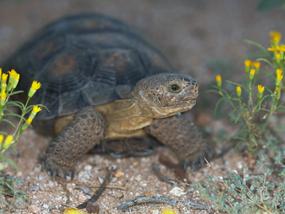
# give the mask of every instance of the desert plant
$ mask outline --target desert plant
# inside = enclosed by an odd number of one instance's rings
[[[243,81],[240,84],[232,81],[223,81],[221,74],[216,76],[216,82],[215,91],[219,94],[220,99],[216,108],[219,109],[223,103],[231,108],[228,108],[230,117],[237,126],[237,132],[235,137],[243,145],[251,151],[249,158],[254,160],[257,163],[249,168],[245,164],[239,171],[229,170],[224,177],[210,177],[204,181],[195,184],[194,187],[199,193],[202,198],[210,203],[215,211],[229,213],[285,213],[285,158],[285,148],[282,139],[276,132],[273,125],[273,119],[276,114],[284,109],[282,102],[283,78],[283,71],[285,68],[285,45],[281,43],[281,39],[282,35],[278,32],[270,32],[270,47],[266,49],[259,45],[263,51],[266,50],[267,54],[263,54],[267,58],[260,58],[253,60],[245,60]]]
[[[32,122],[38,112],[43,109],[38,105],[29,105],[30,100],[41,86],[40,82],[33,81],[30,89],[28,93],[27,99],[25,103],[18,101],[12,100],[12,96],[22,93],[22,91],[17,91],[15,90],[17,86],[20,79],[20,75],[13,69],[4,74],[0,68],[0,75],[1,79],[0,86],[0,123],[6,123],[12,127],[13,133],[9,134],[1,130],[0,133],[0,171],[4,170],[8,165],[12,163],[6,155],[6,151],[13,145],[17,143],[20,136],[28,127]],[[20,110],[20,114],[15,113],[10,107],[15,107]],[[11,121],[12,117],[18,118],[17,123]]]
[[[24,200],[25,194],[21,191],[17,189],[18,184],[20,179],[5,174],[5,170],[10,166],[15,169],[17,165],[8,157],[8,151],[18,142],[19,138],[23,133],[31,124],[37,113],[41,111],[43,106],[37,105],[30,105],[30,101],[36,92],[41,86],[40,82],[33,81],[28,93],[25,103],[19,101],[13,100],[13,96],[23,93],[22,91],[17,91],[16,88],[18,84],[20,79],[20,75],[13,69],[7,72],[8,73],[3,73],[0,67],[0,123],[2,126],[8,124],[8,132],[0,129],[0,197],[7,196],[14,198],[15,203],[20,200]],[[7,201],[1,202],[2,203],[7,204]]]
[[[281,44],[281,34],[277,32],[271,32],[271,46],[267,49],[268,53],[269,59],[263,58],[259,58],[255,60],[245,60],[244,77],[241,83],[230,81],[223,82],[222,77],[219,73],[216,77],[216,85],[215,89],[221,98],[217,105],[218,109],[222,103],[231,107],[230,116],[231,120],[236,124],[238,124],[238,131],[235,138],[247,143],[247,148],[251,151],[253,151],[264,146],[267,139],[268,133],[272,128],[270,125],[271,116],[277,112],[282,111],[281,99],[282,91],[283,70],[285,66],[284,56],[285,50],[285,45]],[[263,62],[265,66],[261,67],[261,62]],[[228,88],[231,88],[235,90],[229,90]]]
[[[243,214],[260,213],[266,213],[270,214],[285,213],[285,182],[284,184],[285,176],[285,162],[279,162],[279,157],[284,158],[285,152],[285,148],[279,149],[276,154],[276,158],[273,162],[264,151],[259,151],[257,165],[254,171],[252,171],[245,167],[240,172],[234,171],[229,172],[225,177],[208,177],[205,181],[195,184],[194,187],[199,193],[201,198],[211,203],[214,210],[227,213],[234,214],[245,213]]]

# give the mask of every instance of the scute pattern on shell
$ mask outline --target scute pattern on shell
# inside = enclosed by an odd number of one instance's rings
[[[119,98],[119,96],[116,92],[116,87],[124,85],[132,87],[141,79],[150,75],[162,72],[171,72],[172,68],[164,56],[125,24],[115,19],[103,15],[95,14],[87,14],[63,18],[45,27],[29,42],[21,48],[8,60],[4,68],[8,69],[13,67],[21,73],[20,89],[27,91],[33,79],[40,81],[42,84],[42,88],[33,101],[47,106],[50,111],[44,111],[40,113],[38,119],[51,119],[56,117],[74,113],[87,106],[107,103]]]

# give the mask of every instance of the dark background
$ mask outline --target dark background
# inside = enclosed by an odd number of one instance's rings
[[[39,29],[47,23],[65,15],[76,14],[84,12],[96,12],[110,15],[120,19],[135,27],[147,39],[163,51],[173,64],[184,72],[191,72],[201,82],[213,79],[213,71],[218,72],[220,68],[232,72],[236,72],[242,69],[242,62],[246,56],[245,55],[248,48],[244,42],[244,39],[250,39],[258,42],[264,45],[267,45],[269,31],[276,30],[285,33],[284,25],[285,15],[285,11],[281,9],[275,9],[264,12],[257,10],[258,1],[254,0],[216,0],[214,1],[206,0],[112,0],[11,0],[0,0],[0,63],[6,58]]]

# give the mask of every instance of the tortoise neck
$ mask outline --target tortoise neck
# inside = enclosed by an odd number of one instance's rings
[[[111,139],[127,137],[134,136],[140,136],[144,134],[143,128],[149,126],[151,123],[153,118],[149,111],[147,111],[138,103],[136,99],[122,99],[100,106],[96,106],[96,110],[102,113],[105,118],[107,123],[106,138]]]

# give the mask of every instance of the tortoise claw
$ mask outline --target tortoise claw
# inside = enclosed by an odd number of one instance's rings
[[[74,172],[73,168],[69,167],[63,166],[54,161],[54,160],[48,158],[42,161],[42,169],[46,170],[49,176],[53,177],[57,177],[56,176],[64,178],[68,180],[72,180],[74,177]]]

